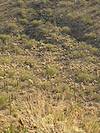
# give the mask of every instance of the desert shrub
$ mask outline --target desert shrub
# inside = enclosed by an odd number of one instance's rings
[[[25,25],[29,24],[28,23],[28,20],[25,18],[19,20],[20,24]]]
[[[88,54],[83,51],[74,50],[71,54],[70,57],[75,58],[82,58],[86,56]]]
[[[23,82],[27,80],[28,81],[30,79],[32,79],[33,75],[31,71],[23,70],[20,72],[19,79],[21,79],[19,80]]]
[[[18,79],[13,79],[11,78],[6,81],[8,91],[9,89],[9,91],[12,90],[10,91],[14,90],[19,89]]]
[[[84,36],[85,39],[96,39],[97,36],[96,33],[90,32],[91,33],[86,33]]]
[[[94,56],[90,56],[86,57],[86,62],[91,62],[95,64],[97,61],[96,57]]]
[[[0,95],[0,107],[1,109],[6,107],[7,103],[8,97],[4,95]]]
[[[20,20],[22,18],[23,19],[27,18],[27,16],[28,10],[24,8],[20,8],[17,12],[16,14],[18,18],[19,16]]]
[[[0,70],[0,75],[1,79],[3,79],[5,75],[5,71],[1,69]]]
[[[12,58],[7,56],[1,56],[0,59],[0,64],[4,64],[2,65],[6,64],[10,64],[12,62]]]
[[[46,68],[46,75],[49,77],[53,77],[57,75],[58,73],[58,71],[56,67],[54,66],[49,66],[49,64]]]
[[[68,27],[66,26],[61,28],[61,33],[64,35],[71,33],[71,29]]]
[[[38,40],[42,39],[43,36],[41,28],[43,24],[43,21],[39,20],[34,20],[30,23],[32,24],[27,25],[26,29],[25,30],[26,35],[27,35],[31,38],[36,38],[34,39]]]
[[[84,23],[89,25],[93,24],[93,20],[92,20],[91,16],[87,15],[83,15],[81,18],[81,19],[83,22]]]
[[[42,20],[33,20],[31,23],[33,27],[36,27],[44,23],[43,22]]]
[[[2,43],[7,44],[10,42],[11,38],[11,36],[4,34],[0,34],[0,41],[1,39]]]
[[[46,45],[47,52],[48,51],[53,51],[51,52],[55,51],[55,47],[51,44],[50,44]]]
[[[91,54],[98,56],[100,56],[100,49],[99,49],[95,47],[92,47],[91,45],[87,47]]]
[[[100,129],[99,126],[100,128],[99,124],[100,124],[98,120],[95,115],[91,117],[90,117],[86,115],[84,120],[84,124],[85,130],[89,132],[90,133],[99,133],[100,131]]]
[[[9,69],[5,71],[7,77],[10,78],[11,78],[15,75],[16,71],[13,69]]]
[[[53,10],[50,8],[48,8],[46,9],[41,12],[41,16],[42,16],[44,20],[51,22],[53,21]]]
[[[8,49],[9,53],[14,54],[23,54],[24,52],[24,50],[20,47],[16,45],[15,46],[11,44],[11,45],[8,46]]]
[[[40,84],[40,89],[47,90],[51,89],[51,82],[49,81],[45,81]]]
[[[22,7],[23,6],[25,1],[23,0],[17,0],[17,6]]]
[[[76,74],[76,81],[79,82],[89,83],[94,81],[95,80],[95,76],[92,74],[90,74],[86,72],[80,72]]]
[[[19,30],[19,28],[17,24],[15,23],[8,23],[7,28],[6,26],[5,32],[8,33],[17,34]]]
[[[68,18],[73,21],[76,20],[77,16],[77,12],[69,12],[67,15]]]
[[[33,42],[30,40],[26,40],[24,46],[25,49],[31,49],[33,45]]]
[[[13,125],[13,124],[9,124],[11,125],[6,129],[5,129],[3,133],[20,133],[18,132],[23,133],[28,133],[26,128],[21,127],[19,130],[16,126]]]

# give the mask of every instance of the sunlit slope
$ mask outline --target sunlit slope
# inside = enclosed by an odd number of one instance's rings
[[[100,133],[100,116],[99,112],[100,108],[100,53],[99,44],[100,40],[99,36],[100,32],[99,27],[100,27],[99,22],[100,21],[99,14],[99,4],[100,4],[99,0],[87,0],[89,1],[83,0],[79,1],[69,0],[49,0],[48,2],[39,0],[0,0],[0,133]]]
[[[26,130],[30,133],[35,131],[43,133],[51,133],[52,130],[63,133],[68,132],[74,133],[79,131],[84,133],[90,131],[99,133],[99,101],[100,99],[99,94],[100,80],[100,76],[99,72],[100,64],[99,50],[96,48],[94,48],[90,45],[77,43],[76,41],[72,39],[68,36],[60,39],[63,40],[63,45],[58,45],[46,44],[33,40],[29,40],[25,37],[21,38],[12,37],[6,36],[7,41],[1,43],[0,48],[0,102],[0,131],[5,130],[9,131],[13,130],[14,133],[20,132]]]

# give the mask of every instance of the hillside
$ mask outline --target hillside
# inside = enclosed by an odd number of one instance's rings
[[[87,0],[89,1],[84,0],[80,1],[81,0],[76,0],[76,2],[73,0],[60,0],[62,1],[56,0],[58,1],[47,0],[47,2],[44,1],[46,0],[29,0],[31,1],[23,0],[7,0],[3,1],[1,0],[0,9],[0,14],[1,34],[4,33],[8,34],[13,32],[14,35],[23,34],[27,35],[28,37],[37,39],[38,40],[42,40],[48,42],[50,37],[54,35],[51,34],[60,34],[64,36],[66,36],[66,34],[69,34],[75,38],[79,41],[84,41],[97,47],[100,47],[100,37],[99,39],[100,33],[100,9],[99,11],[100,4],[99,0]]]
[[[78,1],[70,0],[26,0],[0,0],[0,133],[99,133],[100,131],[100,69],[100,10],[99,8],[100,4],[99,0],[87,0],[76,0]]]

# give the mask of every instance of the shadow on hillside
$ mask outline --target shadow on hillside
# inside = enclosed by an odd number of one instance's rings
[[[93,34],[89,36],[86,36],[87,33],[87,35],[94,32],[91,25],[83,23],[80,19],[74,20],[72,20],[68,18],[64,19],[66,18],[62,19],[59,19],[58,17],[58,21],[57,25],[61,27],[64,26],[62,27],[66,27],[66,26],[70,28],[71,30],[70,35],[75,38],[78,42],[82,42],[80,41],[85,42],[88,44],[90,44],[94,46],[99,48],[100,46],[100,39],[98,35],[97,36],[93,36],[95,35]]]

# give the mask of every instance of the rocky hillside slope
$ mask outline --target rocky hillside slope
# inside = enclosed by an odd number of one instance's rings
[[[100,131],[100,84],[100,44],[99,46],[100,38],[100,33],[99,24],[100,20],[99,16],[100,12],[99,7],[100,3],[99,0],[87,0],[89,1],[83,0],[55,0],[36,0],[0,0],[0,133],[99,133]]]

